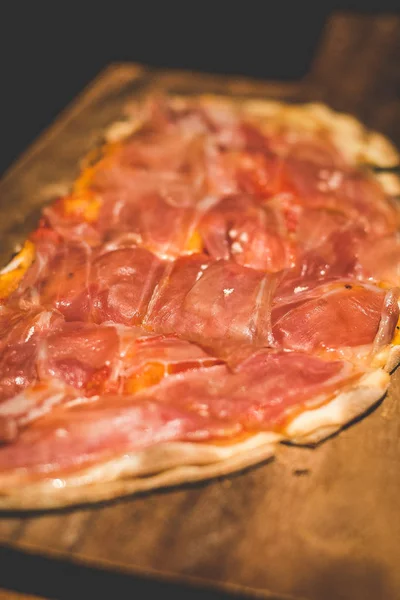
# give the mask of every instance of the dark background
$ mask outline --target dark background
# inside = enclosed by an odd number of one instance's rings
[[[391,11],[400,8],[400,2],[332,2],[320,0],[313,9],[311,2],[268,0],[238,2],[217,0],[198,3],[186,2],[178,9],[178,3],[161,2],[131,3],[108,3],[101,9],[99,3],[90,3],[92,10],[84,10],[78,3],[24,2],[2,3],[0,19],[0,174],[82,89],[109,62],[128,60],[164,67],[174,67],[211,72],[240,74],[262,78],[289,80],[301,78],[307,72],[328,16],[333,10],[372,11]]]

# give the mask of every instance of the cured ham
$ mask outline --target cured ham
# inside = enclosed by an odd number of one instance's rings
[[[16,471],[24,466],[23,480],[27,481],[54,473],[62,477],[64,473],[100,460],[106,460],[122,453],[134,452],[161,442],[176,440],[205,441],[211,439],[231,438],[241,432],[257,430],[278,430],[291,413],[309,404],[310,398],[318,394],[318,402],[323,402],[339,385],[348,384],[357,375],[349,364],[338,361],[325,361],[299,353],[264,352],[255,355],[242,364],[237,373],[232,374],[223,366],[210,367],[205,374],[202,369],[181,373],[164,380],[162,384],[148,389],[145,394],[133,396],[104,396],[92,402],[56,408],[49,414],[27,428],[15,443],[0,448],[0,489],[16,480]],[[288,370],[291,374],[291,386],[287,386],[286,377]]]
[[[111,386],[109,380],[113,361],[117,359],[118,345],[118,336],[113,328],[92,326],[81,323],[65,323],[59,314],[49,311],[32,314],[26,317],[12,329],[11,335],[7,337],[0,352],[1,377],[0,386],[0,417],[5,425],[7,420],[14,421],[17,426],[33,420],[44,414],[54,406],[82,393],[90,396]]]
[[[92,309],[91,318],[98,323],[109,321],[130,325],[136,325],[140,323],[144,315],[151,296],[161,274],[161,268],[160,261],[151,253],[141,248],[135,247],[130,247],[113,250],[100,255],[93,262],[90,283],[92,287]]]
[[[359,239],[358,233],[351,228],[336,230],[320,244],[313,248],[311,238],[309,250],[306,243],[302,243],[298,248],[299,257],[294,267],[281,273],[278,289],[277,296],[282,297],[313,289],[317,286],[329,282],[358,279],[363,279],[361,266],[359,261],[358,250]]]
[[[170,205],[159,193],[149,193],[144,195],[136,202],[128,201],[120,205],[117,216],[114,220],[113,228],[108,231],[108,237],[111,241],[113,237],[117,239],[123,234],[128,235],[132,242],[153,252],[162,258],[174,258],[182,254],[198,250],[196,246],[192,247],[193,238],[199,217],[196,211],[190,207]]]
[[[273,272],[282,270],[294,264],[293,248],[287,234],[284,216],[277,207],[270,203],[263,206],[251,196],[242,195],[238,196],[229,196],[224,198],[206,213],[199,225],[199,230],[205,249],[211,257],[217,259],[232,260],[244,266],[256,269]]]
[[[88,317],[91,307],[91,293],[90,284],[91,262],[92,255],[91,248],[84,243],[62,243],[47,268],[36,288],[40,301],[44,306],[54,308],[60,311],[67,320],[84,320]],[[32,294],[32,289],[28,289],[28,294]]]
[[[357,254],[360,276],[364,279],[380,282],[384,282],[387,286],[400,286],[400,238],[397,234],[396,236],[387,236],[380,238],[378,243],[371,244],[367,237],[361,240],[357,249]]]
[[[399,320],[400,250],[398,235],[399,209],[374,177],[341,154],[327,128],[300,128],[265,115],[258,120],[250,113],[204,100],[197,103],[177,99],[152,101],[139,110],[124,140],[112,139],[88,158],[70,192],[45,208],[39,226],[0,277],[0,490],[49,478],[61,479],[100,463],[171,441],[233,445],[239,437],[268,432],[283,435],[297,415],[327,405],[341,393],[342,403],[382,360],[394,343]]]
[[[38,363],[38,370],[41,381],[52,380],[59,380],[72,387],[83,391],[90,396],[98,393],[108,386],[113,364],[117,358],[119,347],[119,340],[118,335],[114,327],[101,327],[79,323],[66,323],[58,332],[48,337],[42,345]]]
[[[102,253],[96,253],[85,244],[64,243],[49,265],[46,279],[37,285],[37,293],[42,304],[60,311],[68,321],[93,321],[99,323],[110,321],[127,324],[137,324],[142,318],[160,273],[160,261],[147,250],[136,247],[124,247]]]
[[[149,335],[141,328],[115,326],[110,323],[103,326],[79,322],[64,322],[60,315],[35,312],[19,322],[7,315],[12,322],[9,337],[4,330],[3,347],[1,355],[1,364],[3,377],[1,381],[0,414],[4,431],[15,431],[7,420],[18,426],[32,421],[46,413],[56,404],[64,403],[76,398],[82,398],[114,393],[131,394],[158,383],[165,377],[189,370],[204,368],[221,364],[220,360],[208,354],[198,346],[174,336],[161,336]]]
[[[399,217],[397,209],[387,198],[377,182],[368,176],[348,169],[322,168],[317,163],[296,159],[288,159],[283,168],[285,173],[281,193],[285,191],[287,195],[284,201],[288,206],[297,205],[311,209],[333,211],[341,214],[350,222],[358,225],[375,236],[379,236],[395,232],[399,225]]]
[[[226,342],[235,340],[267,342],[269,333],[268,328],[268,305],[271,300],[270,290],[273,285],[273,278],[259,271],[253,270],[228,261],[217,261],[210,264],[210,259],[199,255],[177,260],[173,266],[168,268],[155,293],[144,321],[145,325],[154,331],[164,333],[176,333],[194,341],[205,341],[222,339]]]
[[[58,330],[63,320],[61,315],[55,311],[48,311],[35,308],[23,311],[12,308],[0,308],[0,408],[4,401],[16,395],[36,380],[36,361],[41,341],[53,332]]]
[[[200,216],[200,211],[196,211],[193,206],[194,202],[190,188],[179,180],[168,175],[152,176],[148,172],[128,174],[118,165],[112,165],[113,178],[125,182],[125,186],[121,191],[116,184],[96,195],[87,190],[74,199],[68,198],[63,201],[65,205],[50,207],[45,211],[49,223],[64,239],[75,242],[83,241],[90,247],[98,247],[105,243],[117,243],[120,238],[128,238],[131,242],[158,254],[162,258],[174,258],[185,252],[197,251],[197,246],[192,247],[195,228]],[[72,217],[67,206],[74,202],[84,207]],[[82,223],[83,210],[90,212],[90,218]]]
[[[332,285],[322,289],[315,289],[309,294],[294,295],[290,303],[275,306],[272,311],[273,336],[281,346],[290,349],[311,352],[318,350],[335,350],[349,346],[364,346],[373,344],[380,327],[381,320],[385,319],[388,323],[385,330],[383,343],[389,343],[393,337],[395,327],[399,318],[398,295],[392,291],[388,294],[383,289],[351,283]]]
[[[163,379],[171,375],[191,370],[208,368],[223,363],[219,359],[205,352],[201,347],[172,335],[143,335],[132,340],[128,339],[126,344],[122,340],[118,369],[119,393],[129,393],[138,392],[157,384]]]

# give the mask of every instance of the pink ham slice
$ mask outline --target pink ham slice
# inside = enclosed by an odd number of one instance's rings
[[[107,389],[114,364],[118,357],[119,345],[118,333],[114,327],[104,327],[77,322],[79,323],[67,323],[57,332],[47,338],[42,346],[38,366],[39,375],[42,381],[51,380],[58,380],[78,390],[82,390],[88,396],[96,394]]]
[[[107,321],[128,325],[135,325],[141,322],[154,289],[161,274],[161,263],[155,256],[145,249],[135,247],[119,249],[102,254],[93,261],[90,280],[92,289],[91,317],[95,322],[100,323]]]
[[[396,329],[399,318],[399,299],[400,291],[398,287],[390,290],[386,293],[380,321],[378,331],[375,337],[373,351],[379,350],[383,347],[392,342]]]
[[[341,169],[346,167],[342,156],[327,139],[319,139],[292,132],[272,133],[274,134],[262,133],[250,123],[242,122],[237,128],[236,143],[212,149],[208,154],[208,182],[211,193],[222,194],[246,193],[267,198],[277,195],[298,192],[300,186],[312,185],[319,169]],[[305,170],[306,176],[300,179]],[[296,171],[301,172],[298,179]]]
[[[57,330],[63,322],[62,316],[55,311],[46,311],[36,308],[23,311],[14,307],[1,307],[0,312],[0,414],[6,402],[37,380],[36,362],[41,342],[52,332]]]
[[[90,281],[92,254],[92,249],[84,243],[62,243],[51,261],[45,274],[45,279],[37,287],[42,305],[57,309],[64,315],[67,320],[75,321],[88,319],[91,311],[91,288]]]
[[[131,243],[144,247],[163,258],[174,258],[188,251],[189,243],[201,214],[201,203],[202,195],[197,193],[190,184],[174,172],[158,173],[125,168],[115,161],[107,169],[99,171],[94,181],[103,200],[96,226],[103,241],[109,243],[123,238],[130,239]],[[199,209],[195,208],[199,203]]]
[[[214,370],[214,377],[210,374],[208,379],[199,377],[198,372],[186,377],[186,381],[168,382],[153,393],[160,400],[166,401],[173,388],[179,406],[187,406],[203,415],[240,424],[243,431],[254,431],[278,429],[294,414],[301,408],[315,406],[325,401],[340,386],[358,376],[350,363],[339,361],[324,361],[319,358],[296,352],[284,352],[265,349],[252,354],[237,367],[233,373]],[[288,376],[290,372],[290,385],[288,385]]]
[[[285,197],[284,202],[289,205],[299,204],[310,209],[334,211],[345,215],[347,220],[357,224],[373,236],[383,236],[396,231],[399,226],[399,213],[379,185],[372,177],[345,169],[339,169],[332,167],[322,167],[316,163],[296,158],[297,159],[287,159],[284,165],[284,185],[282,191],[292,195],[292,199]]]
[[[390,234],[394,234],[398,231],[400,224],[400,214],[392,199],[387,196],[378,182],[370,176],[367,176],[358,172],[349,177],[344,179],[342,187],[338,190],[337,194],[341,196],[353,206],[360,216],[360,221],[363,225],[365,230],[375,236],[384,236]]]
[[[140,321],[145,311],[158,277],[160,261],[146,250],[137,247],[123,248],[98,255],[86,245],[64,244],[50,265],[46,279],[38,288],[40,299],[44,306],[55,308],[61,312],[68,321],[93,321],[100,323],[107,321],[125,324],[135,324]]]
[[[250,153],[243,150],[222,150],[211,146],[207,153],[207,188],[210,195],[223,196],[239,194],[249,194],[264,199],[269,198],[281,191],[282,159],[269,153],[259,152]]]
[[[317,288],[308,293],[293,294],[291,302],[287,301],[276,305],[272,311],[273,336],[281,348],[311,352],[322,350],[335,350],[346,347],[373,345],[384,313],[388,324],[379,344],[388,343],[392,340],[399,315],[399,307],[394,298],[398,298],[398,292],[389,291],[390,301],[386,301],[387,291],[373,286],[361,285],[357,283],[339,283],[329,286]]]
[[[115,155],[116,161],[123,167],[139,170],[151,171],[161,173],[172,173],[184,176],[188,181],[192,183],[201,178],[203,143],[202,137],[197,135],[197,131],[180,132],[176,130],[170,133],[141,133],[133,140],[125,145]]]
[[[183,206],[175,206],[165,201],[161,195],[155,192],[142,195],[136,202],[128,201],[120,205],[115,225],[107,234],[109,240],[118,239],[124,236],[139,246],[146,248],[162,258],[174,258],[186,252],[190,245],[190,240],[194,232],[199,216],[195,208]]]
[[[52,386],[40,386],[38,381],[37,362],[45,339],[62,326],[63,319],[61,315],[55,311],[44,311],[39,308],[35,308],[23,311],[17,308],[1,307],[0,314],[0,441],[12,439],[18,434],[19,422],[27,416],[29,412],[41,413],[40,406],[44,405],[49,395],[53,395]],[[38,394],[30,394],[28,390],[35,388],[39,386],[37,390]]]
[[[176,333],[190,340],[199,341],[222,340],[227,343],[231,341],[262,342],[269,340],[269,328],[268,309],[271,299],[271,290],[273,286],[273,279],[261,272],[241,266],[233,262],[219,261],[212,263],[206,256],[196,255],[179,259],[167,269],[150,303],[149,310],[144,320],[145,326],[158,333]]]
[[[325,209],[311,209],[303,207],[298,213],[298,216],[295,231],[296,241],[304,253],[316,248],[318,248],[329,242],[332,235],[336,238],[340,235],[346,235],[348,230],[358,231],[358,229],[349,226],[349,221],[343,213],[337,211]]]
[[[79,245],[80,240],[85,242],[89,248],[106,244],[116,246],[121,239],[127,239],[131,245],[141,246],[163,257],[173,258],[185,252],[198,220],[199,216],[194,207],[190,188],[181,184],[180,181],[168,176],[157,179],[147,173],[133,175],[127,178],[118,165],[112,169],[119,174],[126,186],[120,191],[109,187],[102,192],[98,219],[92,223],[77,223],[69,216],[64,214],[55,207],[48,208],[46,215],[50,224],[65,241]],[[128,189],[130,181],[132,189]]]
[[[75,242],[79,242],[83,240],[90,246],[94,247],[100,244],[102,240],[102,233],[96,223],[85,221],[80,215],[74,216],[65,213],[63,202],[57,203],[57,202],[42,210],[48,224],[62,239]]]
[[[131,397],[111,396],[79,405],[54,408],[51,413],[26,428],[15,443],[0,447],[0,487],[24,483],[31,480],[72,473],[79,468],[123,454],[140,450],[166,441],[179,440],[199,441],[220,438],[228,439],[239,433],[278,430],[291,416],[309,404],[309,399],[318,396],[319,403],[327,400],[337,388],[351,381],[357,375],[349,364],[339,361],[325,361],[299,353],[277,353],[268,351],[255,355],[241,365],[237,373],[231,374],[224,366],[215,366],[205,370],[188,371],[166,379],[158,386],[149,389],[145,395]],[[291,386],[287,385],[287,373],[291,375]]]
[[[240,195],[226,197],[208,211],[200,222],[199,228],[206,250],[212,258],[217,259],[232,260],[246,267],[273,272],[278,271],[293,265],[293,251],[287,236],[284,218],[277,207],[271,203],[263,206],[250,196]]]
[[[111,387],[110,375],[119,349],[119,339],[115,329],[111,327],[102,327],[80,323],[64,323],[61,315],[47,311],[31,315],[14,325],[10,334],[2,339],[3,350],[0,354],[0,368],[2,376],[0,382],[0,419],[5,427],[16,435],[20,426],[32,421],[51,410],[54,405],[62,403],[79,394],[92,395]]]
[[[13,442],[17,438],[24,426],[33,422],[44,415],[48,414],[55,406],[65,404],[78,396],[77,391],[67,386],[60,380],[49,380],[44,382],[39,381],[30,385],[0,405],[0,443]]]
[[[275,297],[277,301],[291,295],[312,289],[319,285],[338,280],[362,278],[362,272],[358,256],[358,249],[360,233],[357,229],[348,227],[334,231],[319,245],[313,246],[314,242],[310,235],[309,242],[305,241],[299,242],[298,257],[295,266],[281,273],[278,289]],[[300,251],[302,245],[304,250]]]
[[[167,441],[186,439],[189,433],[198,432],[199,438],[203,434],[206,440],[216,428],[210,427],[209,420],[199,418],[196,414],[184,413],[172,405],[161,405],[149,401],[144,403],[133,397],[109,396],[99,401],[66,408],[55,409],[47,416],[34,423],[23,431],[16,442],[0,447],[0,488],[50,476],[55,472],[58,477],[66,473],[73,473],[76,469],[129,452],[133,452]]]
[[[395,236],[387,236],[373,242],[367,238],[361,240],[357,249],[358,260],[360,277],[371,280],[385,283],[392,286],[400,287],[400,238],[398,234]]]
[[[39,227],[29,238],[34,245],[34,261],[26,272],[16,291],[11,296],[7,301],[17,301],[21,298],[30,304],[37,305],[37,287],[39,282],[43,281],[48,272],[50,263],[59,250],[61,241],[60,237],[56,232],[41,221]]]
[[[322,211],[305,211],[302,217],[297,230],[298,255],[295,267],[284,274],[282,281],[282,289],[299,286],[305,288],[322,281],[326,281],[347,277],[364,281],[372,281],[381,282],[391,286],[400,286],[400,238],[396,235],[373,238],[360,228],[345,222],[345,218]]]
[[[120,358],[119,378],[123,381],[139,372],[144,367],[148,365],[160,365],[164,368],[163,376],[166,376],[187,370],[213,366],[219,364],[221,361],[206,352],[197,345],[181,339],[174,335],[164,335],[142,336],[130,340],[129,332],[124,343],[123,334],[122,339]]]
[[[5,370],[3,357],[3,368],[8,375],[13,370],[13,380],[24,377],[25,388],[13,389],[12,397],[0,404],[1,431],[9,437],[12,431],[15,438],[20,426],[29,423],[50,411],[55,405],[67,402],[71,399],[107,393],[126,393],[125,386],[127,381],[148,366],[160,365],[163,369],[163,373],[156,372],[160,378],[188,370],[214,366],[222,362],[209,355],[198,346],[172,336],[145,336],[141,329],[127,328],[118,330],[114,327],[70,322],[59,326],[57,331],[36,342],[35,346],[28,344],[16,344],[13,349],[15,356],[18,352],[24,362],[24,374],[15,362],[11,363],[8,354],[9,368]]]

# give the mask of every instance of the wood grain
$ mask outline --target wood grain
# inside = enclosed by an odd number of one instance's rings
[[[50,572],[58,561],[67,561],[83,574],[93,567],[116,572],[191,585],[182,597],[195,597],[197,586],[211,586],[226,592],[266,598],[349,599],[400,599],[400,473],[400,373],[394,375],[387,399],[368,416],[314,450],[283,446],[275,460],[241,474],[209,482],[140,496],[92,508],[18,517],[6,514],[0,520],[0,540],[17,561],[18,552],[37,553],[51,557]],[[190,93],[204,91],[294,99],[321,99],[337,109],[350,111],[390,136],[400,145],[400,109],[397,102],[400,18],[339,14],[329,22],[317,57],[306,81],[296,84],[267,83],[182,73],[159,73],[133,65],[115,65],[109,68],[59,119],[5,177],[0,189],[1,199],[0,217],[1,259],[5,260],[12,248],[34,224],[40,206],[55,195],[54,183],[69,183],[76,173],[78,160],[97,139],[102,128],[116,118],[127,98],[154,88]],[[1,585],[7,574],[1,571]],[[9,560],[5,553],[2,564]]]

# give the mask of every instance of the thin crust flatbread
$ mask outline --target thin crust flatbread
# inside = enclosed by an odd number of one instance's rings
[[[258,433],[241,440],[222,444],[181,442],[167,442],[87,468],[61,479],[49,479],[0,492],[0,510],[47,509],[103,501],[132,494],[226,475],[264,461],[274,456],[281,441],[290,441],[297,444],[313,444],[327,438],[376,404],[386,393],[390,380],[390,372],[400,363],[400,346],[393,345],[378,355],[376,368],[345,389],[340,389],[330,401],[316,408],[305,410],[291,420],[281,433]],[[300,130],[311,131],[326,130],[350,163],[369,167],[389,196],[400,195],[400,179],[392,173],[374,173],[373,167],[390,168],[399,164],[399,155],[393,145],[381,134],[369,131],[352,116],[335,112],[321,104],[290,105],[275,101],[248,100],[239,102],[240,110],[260,124],[265,119],[293,125]],[[106,141],[118,141],[133,133],[139,124],[135,110],[131,108],[129,118],[112,124],[105,134]],[[232,100],[213,96],[199,96],[200,101],[207,105],[232,106]],[[181,97],[176,97],[171,100],[180,107],[187,101]]]

